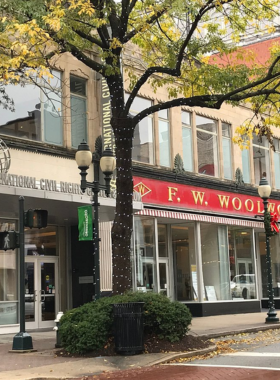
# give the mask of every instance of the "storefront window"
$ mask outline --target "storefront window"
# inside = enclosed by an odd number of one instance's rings
[[[194,225],[190,223],[180,224],[172,225],[171,228],[172,243],[175,272],[175,289],[176,299],[179,301],[197,301],[198,297],[196,259],[195,250]]]
[[[270,238],[271,267],[272,273],[272,284],[274,292],[274,297],[280,297],[280,246],[279,235],[276,235]],[[266,254],[266,240],[265,233],[258,233],[259,241],[259,246],[261,266],[262,288],[262,298],[268,298],[268,287],[267,289],[268,283],[267,275]]]
[[[17,291],[18,287],[17,274],[17,250],[13,250],[1,251],[0,249],[0,325],[13,324],[18,323],[18,295]],[[3,231],[16,230],[15,222],[8,222],[0,221],[0,231],[3,232]]]
[[[201,241],[202,263],[203,276],[205,293],[205,297],[207,301],[227,300],[232,299],[231,295],[230,280],[229,259],[228,248],[227,227],[223,226],[201,223]]]
[[[196,115],[197,137],[197,141],[198,161],[198,171],[199,173],[217,177],[219,175],[218,164],[218,155],[217,132],[217,122],[211,119]]]
[[[143,291],[153,291],[157,292],[156,280],[155,261],[155,234],[154,219],[148,219],[137,217],[135,217],[135,240],[136,262],[136,279],[137,289]]]
[[[56,244],[56,237],[57,235],[55,226],[49,226],[41,230],[37,229],[25,229],[25,256],[53,256],[57,255]]]
[[[230,267],[231,289],[231,294],[233,299],[254,299],[257,297],[256,290],[255,271],[253,249],[252,230],[250,229],[229,226],[229,251]]]

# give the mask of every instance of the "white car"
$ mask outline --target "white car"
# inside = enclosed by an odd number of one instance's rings
[[[243,275],[239,275],[235,276],[231,282],[231,288],[232,296],[233,298],[254,299],[256,298],[255,274],[241,274]]]

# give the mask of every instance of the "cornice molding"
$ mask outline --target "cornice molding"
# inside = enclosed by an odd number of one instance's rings
[[[69,149],[58,146],[30,140],[25,140],[16,138],[11,136],[1,135],[1,137],[8,147],[13,149],[40,154],[50,155],[50,156],[67,158],[69,159],[73,159],[75,155],[76,149]]]

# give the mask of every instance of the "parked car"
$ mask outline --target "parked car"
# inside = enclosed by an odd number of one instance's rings
[[[252,299],[256,298],[255,274],[242,274],[234,277],[232,281],[231,280],[231,285],[232,297],[235,298]]]

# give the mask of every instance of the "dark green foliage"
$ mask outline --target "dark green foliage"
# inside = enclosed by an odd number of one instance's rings
[[[116,303],[137,302],[144,302],[144,333],[152,333],[163,339],[167,339],[172,342],[180,340],[187,333],[192,317],[188,308],[184,305],[176,301],[172,302],[166,296],[150,292],[146,293],[139,292],[133,293],[131,292],[124,295],[119,295],[111,297],[103,298],[95,302],[89,303],[65,313],[60,322],[60,334],[63,347],[68,351],[72,353],[82,353],[95,350],[102,348],[113,334],[113,309],[112,305]]]

